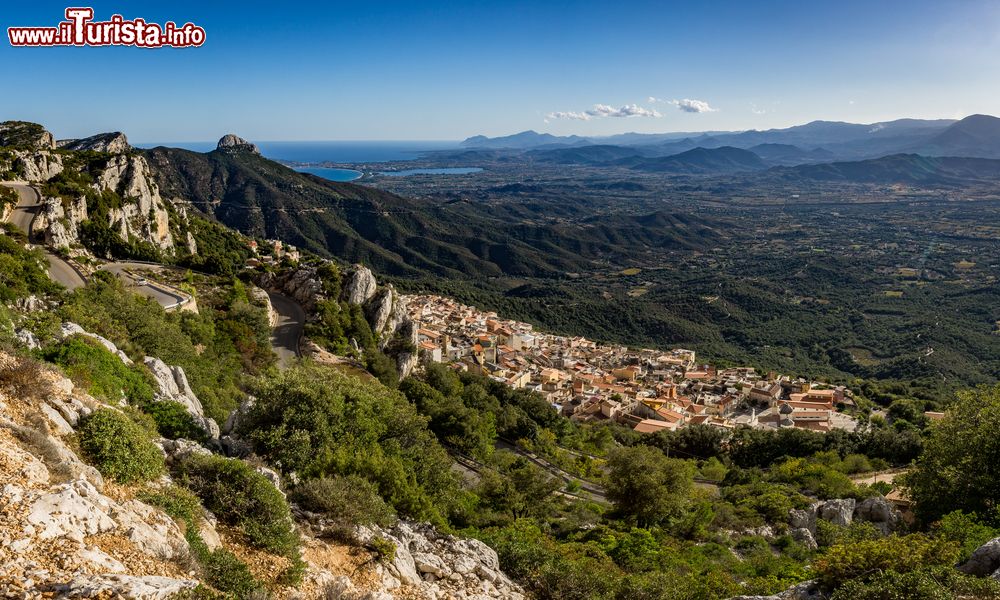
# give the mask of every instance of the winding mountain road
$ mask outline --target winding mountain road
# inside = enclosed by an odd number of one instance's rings
[[[279,367],[283,369],[288,367],[300,354],[299,348],[305,322],[305,312],[299,304],[290,298],[273,292],[268,292],[269,299],[278,318],[272,329],[271,343],[273,350],[278,357]]]
[[[269,292],[270,301],[278,317],[272,331],[272,347],[278,358],[280,368],[287,368],[300,354],[299,348],[305,322],[305,313],[301,306],[293,300],[280,294]],[[163,307],[169,309],[178,308],[191,300],[188,296],[167,286],[145,280],[133,273],[141,269],[159,270],[176,267],[148,263],[126,262],[115,262],[102,265],[98,268],[113,273],[124,280],[138,293],[154,299]],[[31,242],[31,226],[41,207],[41,196],[36,188],[25,182],[1,182],[4,186],[14,189],[19,195],[18,203],[9,216],[9,222],[25,233]],[[49,264],[49,277],[71,290],[87,285],[82,274],[68,262],[42,247]]]
[[[10,215],[10,222],[27,234],[31,243],[31,225],[41,206],[41,196],[35,188],[25,183],[4,182],[4,186],[14,189],[19,195],[19,202]],[[65,260],[43,248],[47,260],[50,266],[49,275],[53,280],[72,290],[85,285],[85,280],[81,273]]]

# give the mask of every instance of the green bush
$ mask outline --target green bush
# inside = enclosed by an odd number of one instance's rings
[[[877,573],[867,580],[856,580],[848,581],[833,594],[831,600],[951,600],[956,598],[977,599],[983,600],[1000,597],[1000,583],[990,577],[982,579],[964,575],[950,567],[939,567],[904,573],[886,571]]]
[[[152,417],[158,432],[163,437],[174,440],[182,438],[197,441],[203,441],[207,439],[205,431],[195,421],[184,405],[176,401],[154,401],[143,406],[143,410]]]
[[[224,547],[211,551],[200,536],[199,527],[203,512],[200,501],[197,496],[187,489],[175,485],[153,490],[146,490],[139,494],[140,499],[152,505],[160,507],[164,512],[184,526],[186,538],[193,556],[200,568],[202,578],[215,589],[230,595],[223,598],[246,598],[256,591],[263,588],[263,584],[255,579],[246,564]],[[207,598],[216,598],[212,591],[205,589],[203,595]]]
[[[821,583],[829,589],[834,589],[852,580],[866,580],[879,572],[892,571],[902,574],[938,566],[953,566],[959,555],[959,548],[957,543],[941,538],[929,537],[920,533],[904,536],[893,536],[877,539],[840,543],[833,546],[815,563],[815,570]]]
[[[179,465],[178,474],[180,480],[199,496],[206,507],[215,514],[220,521],[238,527],[252,545],[276,554],[292,557],[297,556],[299,541],[294,529],[289,507],[285,499],[269,480],[244,461],[212,455],[190,456]]]
[[[44,350],[43,358],[60,366],[76,384],[86,389],[91,395],[117,403],[123,396],[130,403],[142,405],[151,402],[153,397],[153,389],[145,375],[136,367],[124,364],[120,358],[113,354],[97,341],[87,336],[73,336],[55,345]]]
[[[378,494],[376,486],[370,482],[356,475],[343,477],[337,476],[310,480],[297,487],[292,495],[292,499],[305,509],[314,512],[323,514],[341,524],[347,526],[376,524],[382,526],[391,526],[395,520],[395,513]]]
[[[79,443],[84,454],[98,469],[103,475],[121,483],[129,483],[154,479],[164,473],[164,463],[162,453],[152,442],[145,431],[127,416],[119,411],[111,409],[100,409],[81,420],[78,429]]]

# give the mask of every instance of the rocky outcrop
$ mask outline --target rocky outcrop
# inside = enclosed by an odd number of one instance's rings
[[[164,200],[160,197],[157,186],[145,158],[138,155],[120,154],[110,158],[94,185],[98,190],[107,189],[114,190],[125,201],[120,208],[114,208],[109,211],[109,225],[125,240],[135,237],[152,244],[163,250],[173,249],[174,241],[170,230],[169,215]]]
[[[359,528],[357,534],[358,541],[365,545],[378,537],[395,545],[394,559],[382,568],[382,586],[390,591],[406,585],[420,590],[420,597],[436,598],[459,597],[471,600],[502,599],[517,600],[525,597],[523,590],[502,572],[496,552],[478,540],[442,534],[429,525],[399,521],[391,530],[376,528]]]
[[[46,586],[44,591],[58,594],[59,598],[73,599],[78,598],[112,598],[124,600],[168,600],[176,597],[183,592],[197,587],[198,582],[194,580],[173,578],[158,576],[136,576],[120,574],[102,574],[100,575],[79,575],[64,583]]]
[[[154,398],[157,401],[175,401],[183,405],[187,411],[206,432],[210,438],[217,439],[220,434],[220,428],[214,420],[205,416],[203,406],[189,385],[185,372],[180,366],[168,366],[160,359],[147,356],[143,361],[155,380],[157,388]]]
[[[54,136],[40,125],[35,123],[20,121],[5,121],[0,124],[0,146],[9,146],[43,150],[56,148]]]
[[[13,152],[13,159],[7,168],[22,180],[32,182],[44,182],[62,172],[64,168],[62,156],[46,151],[25,151],[19,150]]]
[[[122,154],[133,150],[124,133],[120,132],[113,132],[111,133],[103,133],[80,139],[59,140],[56,145],[62,149],[78,151],[93,151],[114,154]]]
[[[265,310],[267,314],[268,322],[270,327],[274,327],[278,321],[278,315],[274,309],[269,296],[266,291],[256,286],[250,286],[248,291],[251,301]]]
[[[56,248],[69,248],[79,242],[79,232],[78,225],[88,219],[86,198],[82,196],[72,201],[55,198],[45,198],[42,202],[42,206],[32,224],[33,233],[43,238],[46,245]]]
[[[364,304],[375,295],[378,285],[376,280],[370,269],[362,265],[356,264],[344,275],[342,286],[341,299],[350,304]]]
[[[806,581],[777,594],[766,596],[755,595],[747,596],[737,596],[729,600],[825,600],[827,597],[822,591],[816,581]]]
[[[268,272],[263,274],[258,283],[261,288],[278,292],[295,300],[307,314],[312,312],[316,309],[317,303],[326,297],[322,294],[323,287],[315,266],[303,266],[295,269],[278,272]]]
[[[805,540],[805,534],[801,530],[809,533],[811,538],[815,538],[817,520],[823,520],[835,525],[846,526],[857,520],[871,523],[884,535],[889,535],[899,530],[904,524],[901,514],[883,496],[875,496],[859,502],[853,499],[834,499],[817,502],[806,509],[794,509],[789,512],[789,523],[794,538],[796,534]]]
[[[260,154],[258,147],[244,139],[239,137],[234,134],[225,134],[219,141],[217,145],[217,150],[228,151],[248,151],[256,154]]]
[[[966,574],[981,577],[985,577],[990,576],[996,579],[1000,580],[1000,538],[995,538],[990,540],[975,550],[967,561],[958,567],[960,571]]]

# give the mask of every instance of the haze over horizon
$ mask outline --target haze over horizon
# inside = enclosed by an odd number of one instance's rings
[[[0,44],[0,55],[11,81],[30,82],[40,73],[56,73],[61,83],[44,93],[27,93],[29,83],[0,100],[4,118],[41,122],[59,137],[78,137],[118,129],[137,141],[211,140],[231,131],[251,140],[460,140],[477,134],[500,136],[530,129],[555,135],[604,136],[627,132],[653,133],[782,128],[817,120],[869,123],[905,118],[961,118],[975,113],[1000,114],[1000,81],[993,58],[1000,49],[1000,6],[984,0],[944,6],[938,3],[889,1],[874,7],[854,1],[819,7],[778,0],[762,5],[723,1],[698,6],[640,2],[615,10],[590,1],[555,7],[519,2],[485,2],[472,6],[448,2],[388,3],[360,8],[336,1],[286,10],[258,2],[244,3],[242,11],[207,3],[91,3],[99,20],[116,13],[153,22],[192,22],[206,28],[207,44],[193,49],[83,48],[16,48]],[[66,3],[42,2],[6,8],[7,26],[51,26],[62,20]]]

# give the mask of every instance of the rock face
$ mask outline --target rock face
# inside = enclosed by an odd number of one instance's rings
[[[1000,579],[1000,538],[994,538],[981,546],[975,550],[967,562],[959,566],[959,570],[964,573],[975,576],[982,577],[991,576],[996,579]]]
[[[471,600],[502,599],[517,600],[525,597],[523,590],[501,571],[496,552],[478,540],[442,534],[429,525],[401,521],[390,530],[359,528],[358,540],[364,544],[379,536],[396,545],[395,559],[386,566],[382,584],[388,589],[394,589],[400,585],[415,586],[428,597],[462,597]]]
[[[260,154],[259,150],[257,146],[233,134],[225,134],[219,141],[217,145],[217,150],[228,151],[248,151],[256,154]]]
[[[815,537],[817,520],[821,519],[839,526],[846,526],[857,520],[871,523],[884,535],[889,535],[899,530],[904,522],[900,513],[883,496],[875,496],[859,502],[853,499],[834,499],[818,502],[806,509],[794,509],[789,512],[789,525],[793,530],[792,534],[794,538],[797,530],[804,530],[809,533],[811,538]],[[797,534],[804,538],[804,533]]]
[[[92,151],[116,154],[121,154],[133,150],[123,132],[101,133],[82,139],[59,140],[56,145],[62,149],[78,151]]]
[[[322,283],[318,276],[316,266],[303,266],[290,271],[278,273],[264,273],[259,282],[260,287],[281,293],[293,299],[308,313],[314,311],[318,301],[326,297],[322,295]]]
[[[371,271],[366,267],[357,264],[353,266],[351,271],[345,274],[342,286],[342,292],[341,299],[351,304],[364,304],[375,295],[377,287],[377,282]]]
[[[5,168],[13,172],[15,176],[25,181],[34,182],[43,182],[62,172],[64,167],[61,155],[51,153],[47,151],[37,151],[15,150],[13,154],[13,160]]]
[[[43,238],[48,246],[58,248],[68,248],[80,241],[78,225],[88,219],[86,200],[82,195],[74,201],[68,202],[55,198],[45,198],[42,202],[42,207],[32,223],[33,233]]]
[[[220,428],[214,420],[205,416],[203,406],[189,385],[185,372],[181,367],[167,365],[157,358],[146,356],[143,362],[152,374],[157,385],[157,391],[153,399],[160,401],[172,401],[179,402],[212,439],[218,439],[220,432]]]
[[[114,208],[109,211],[110,226],[125,240],[135,237],[152,244],[162,250],[173,249],[174,241],[170,230],[169,215],[165,203],[159,194],[157,186],[145,158],[137,155],[122,154],[111,157],[95,183],[97,190],[110,189],[116,191],[125,202],[121,208]]]

